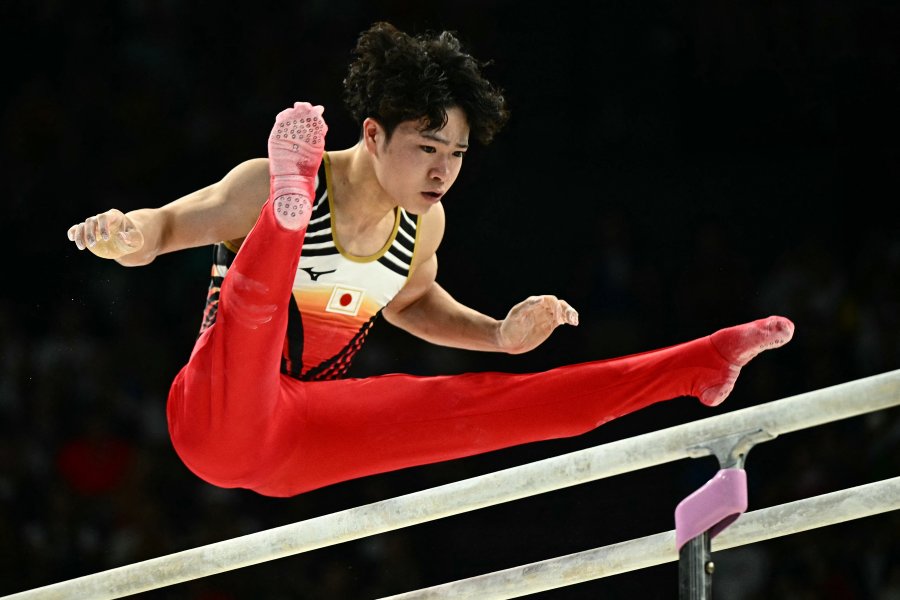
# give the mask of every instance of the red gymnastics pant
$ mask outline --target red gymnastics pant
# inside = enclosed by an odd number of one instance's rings
[[[527,375],[490,372],[428,377],[394,374],[366,378],[303,382],[279,372],[292,284],[305,230],[291,231],[281,227],[274,218],[270,198],[234,260],[221,288],[216,322],[199,337],[189,359],[172,384],[166,409],[172,442],[183,462],[202,479],[219,487],[245,487],[264,495],[286,497],[354,478],[463,457],[530,442],[579,435],[616,418],[659,401],[685,396],[695,396],[737,374],[707,337],[666,348],[624,357],[572,365]]]

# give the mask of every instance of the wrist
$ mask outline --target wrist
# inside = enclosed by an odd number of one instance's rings
[[[493,339],[495,350],[499,352],[506,352],[506,347],[505,347],[503,331],[502,329],[503,321],[494,319],[493,328]]]
[[[515,340],[510,331],[510,325],[505,319],[495,321],[495,343],[497,351],[509,354],[519,354],[524,351],[521,341]]]

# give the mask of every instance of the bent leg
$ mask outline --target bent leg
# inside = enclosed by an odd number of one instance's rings
[[[253,489],[267,495],[288,496],[357,477],[463,457],[530,442],[574,436],[654,403],[682,396],[694,396],[711,405],[721,402],[730,392],[741,368],[760,352],[787,343],[793,334],[793,323],[779,316],[720,330],[711,335],[671,347],[613,359],[571,365],[533,374],[476,373],[434,377],[391,375],[371,378],[302,383],[285,378],[285,393],[303,400],[294,405],[292,415],[282,411],[277,431],[268,438],[279,447],[280,465]]]
[[[183,461],[200,476],[218,485],[229,486],[253,477],[269,450],[265,434],[281,400],[280,360],[284,343],[291,289],[314,199],[314,181],[322,156],[326,129],[321,108],[299,103],[278,115],[269,140],[270,194],[252,231],[248,234],[223,281],[215,323],[200,335],[188,363],[176,377],[169,394],[168,414],[171,439]]]

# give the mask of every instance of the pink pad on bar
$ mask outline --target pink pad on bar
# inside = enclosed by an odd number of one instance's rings
[[[746,471],[738,468],[720,469],[710,481],[680,502],[675,511],[676,533],[676,546],[679,551],[685,543],[709,530],[711,539],[732,523],[746,510],[748,503]]]

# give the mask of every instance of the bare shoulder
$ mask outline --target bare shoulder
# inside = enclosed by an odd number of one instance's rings
[[[445,226],[445,215],[443,205],[438,203],[427,212],[420,217],[418,228],[417,257],[421,260],[427,259],[436,253],[444,234]]]
[[[436,252],[444,234],[445,217],[444,210],[441,204],[436,204],[426,213],[419,217],[416,246],[410,275],[402,289],[388,305],[385,309],[385,316],[390,320],[407,306],[414,302],[429,290],[435,281],[437,270],[437,259]]]
[[[243,162],[231,169],[216,186],[223,209],[221,215],[230,224],[227,228],[229,234],[225,237],[235,246],[239,247],[243,239],[255,223],[258,217],[260,209],[268,197],[269,191],[269,167],[267,158],[254,158]]]
[[[227,189],[238,194],[247,194],[259,200],[260,204],[267,199],[269,184],[269,170],[267,158],[254,158],[243,162],[231,169],[221,181],[220,185]]]

